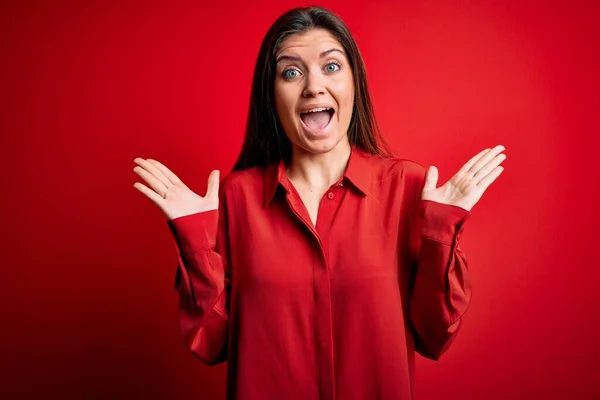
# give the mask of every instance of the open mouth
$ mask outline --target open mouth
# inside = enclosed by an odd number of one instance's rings
[[[300,117],[303,123],[309,128],[313,130],[322,130],[328,126],[335,112],[334,108],[325,107],[319,108],[305,112],[300,113]]]

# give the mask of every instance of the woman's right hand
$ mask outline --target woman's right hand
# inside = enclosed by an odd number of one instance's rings
[[[210,174],[208,180],[208,187],[206,195],[202,197],[191,191],[177,176],[161,163],[152,159],[147,159],[137,158],[133,160],[137,165],[133,170],[151,187],[149,188],[138,182],[134,183],[134,187],[144,194],[159,207],[169,220],[205,211],[218,209],[219,200],[218,196],[219,184],[219,170],[213,170]]]

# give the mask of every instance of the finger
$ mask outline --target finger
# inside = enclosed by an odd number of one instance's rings
[[[468,172],[474,175],[485,165],[498,154],[505,150],[504,146],[498,145],[493,148],[483,155],[467,172]]]
[[[501,166],[498,166],[488,174],[482,179],[479,182],[476,186],[484,191],[488,188],[491,183],[494,182],[503,171],[505,169]]]
[[[424,190],[436,189],[437,182],[438,178],[438,171],[436,167],[431,165],[427,171],[427,173],[425,179]]]
[[[482,157],[491,149],[484,149],[473,157],[465,164],[463,166],[458,172],[461,173],[465,173]]]
[[[161,163],[159,161],[152,159],[147,159],[147,161],[151,163],[157,168],[168,178],[170,182],[179,184],[183,182],[169,169]]]
[[[218,197],[220,171],[218,170],[213,170],[210,174],[208,178],[208,188],[206,193],[206,197],[211,197],[216,196]]]
[[[164,183],[160,181],[152,174],[146,170],[139,166],[135,166],[133,170],[159,195],[164,198],[167,188]]]
[[[503,154],[499,154],[491,160],[475,173],[473,177],[476,184],[482,179],[486,176],[495,168],[503,162],[506,158],[506,154],[501,153]]]
[[[138,182],[136,182],[133,186],[139,191],[146,195],[151,201],[157,205],[162,209],[164,204],[164,198],[162,197],[154,191],[149,189],[149,188],[142,184]]]
[[[135,158],[134,162],[151,174],[164,186],[164,190],[167,190],[173,184],[155,165],[147,160],[140,158]],[[158,193],[162,193],[162,191]]]

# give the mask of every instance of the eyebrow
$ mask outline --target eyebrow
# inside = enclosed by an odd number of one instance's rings
[[[288,55],[283,55],[279,57],[278,57],[276,61],[276,63],[278,63],[283,60],[290,60],[301,61],[300,57],[296,56]],[[320,54],[320,58],[326,57],[328,55],[333,52],[338,52],[342,54],[343,56],[346,53],[342,50],[337,48],[332,48],[330,49],[325,51]]]

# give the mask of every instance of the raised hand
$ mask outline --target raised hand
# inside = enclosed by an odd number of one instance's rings
[[[498,165],[506,159],[506,155],[501,152],[506,149],[501,144],[491,149],[485,149],[472,158],[447,182],[443,186],[436,188],[438,177],[438,172],[436,166],[430,166],[426,174],[425,183],[421,198],[425,200],[430,200],[441,203],[448,204],[460,207],[468,211],[477,203],[489,185],[501,174],[504,168]]]
[[[210,174],[208,180],[208,187],[206,195],[202,197],[193,192],[172,172],[165,166],[156,160],[137,158],[133,162],[138,165],[132,169],[151,187],[149,188],[138,182],[134,183],[134,187],[144,194],[159,207],[169,220],[188,215],[200,212],[218,209],[219,170],[213,170]]]

